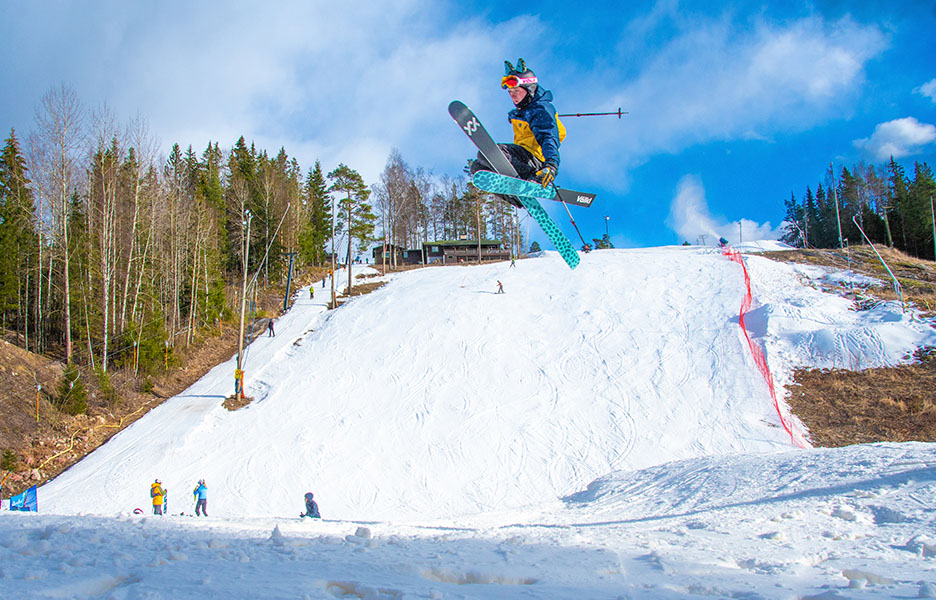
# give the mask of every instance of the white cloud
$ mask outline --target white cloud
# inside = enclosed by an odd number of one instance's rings
[[[676,194],[671,203],[667,224],[682,240],[697,244],[703,235],[705,243],[713,245],[722,237],[733,243],[742,241],[777,240],[783,235],[779,228],[773,228],[769,222],[762,224],[744,218],[733,222],[711,215],[705,195],[705,190],[700,179],[692,175],[687,175],[682,177],[677,185]]]
[[[936,102],[936,77],[928,82],[913,90],[917,93],[929,98],[934,102]]]
[[[480,108],[479,95],[491,93],[489,105],[498,107],[485,121],[503,117],[507,109],[498,84],[501,65],[519,38],[535,45],[545,29],[535,17],[522,16],[494,24],[469,18],[461,8],[426,0],[405,0],[391,4],[285,0],[269,10],[247,2],[193,4],[170,0],[157,5],[131,4],[107,0],[93,6],[63,5],[60,12],[26,8],[14,24],[0,24],[0,29],[37,32],[18,64],[14,80],[0,73],[0,89],[19,89],[17,97],[34,96],[36,100],[53,84],[71,83],[85,104],[93,107],[105,101],[122,118],[141,113],[161,139],[164,152],[175,142],[201,153],[210,141],[217,142],[228,150],[241,136],[274,154],[282,147],[306,169],[319,158],[327,171],[343,161],[360,172],[368,182],[376,180],[393,146],[414,164],[440,164],[448,160],[459,168],[472,153],[445,112],[449,101],[458,97]],[[21,73],[35,74],[36,82],[27,90]],[[439,144],[439,131],[448,134],[451,143]],[[13,123],[24,130],[28,121]]]
[[[936,141],[936,125],[921,123],[913,117],[906,117],[882,123],[877,125],[872,135],[868,138],[854,140],[855,147],[865,150],[869,154],[877,161],[886,160],[892,157],[896,159],[919,153],[926,146]]]
[[[562,104],[612,109],[620,106],[631,112],[625,128],[596,123],[587,133],[592,141],[615,148],[616,154],[632,167],[659,153],[676,153],[696,144],[747,139],[770,139],[777,134],[806,130],[829,119],[847,114],[863,83],[865,64],[884,50],[888,41],[879,27],[862,25],[848,18],[831,23],[815,16],[778,24],[759,22],[752,28],[725,18],[684,24],[684,29],[650,56],[641,58],[646,65],[633,81],[609,93],[613,72],[583,74],[579,82],[568,82]],[[570,98],[568,92],[579,90],[579,96]]]

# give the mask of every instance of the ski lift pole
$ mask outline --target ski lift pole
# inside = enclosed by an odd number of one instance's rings
[[[620,119],[622,115],[629,114],[629,111],[624,111],[620,108],[615,112],[606,112],[584,113],[577,113],[559,114],[558,117],[573,117],[596,116],[612,116],[616,115]]]
[[[906,312],[906,305],[902,294],[902,290],[899,281],[869,238],[858,223],[855,216],[853,216],[852,220],[864,238],[877,256],[889,275],[890,275],[893,281],[893,287],[900,300],[903,312]]]

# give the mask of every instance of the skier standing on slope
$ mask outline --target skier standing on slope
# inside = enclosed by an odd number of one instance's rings
[[[513,127],[514,144],[497,144],[501,150],[516,170],[521,179],[536,180],[546,187],[554,181],[560,164],[559,148],[566,135],[565,130],[552,103],[552,93],[539,86],[537,77],[521,57],[516,67],[505,60],[505,75],[500,83],[508,92],[515,107],[508,114],[508,118]],[[478,158],[469,164],[469,171],[472,175],[480,170],[495,170],[480,152]],[[511,197],[504,198],[512,203],[521,207],[521,202]]]
[[[196,502],[195,512],[196,516],[207,516],[207,489],[204,479],[200,479],[196,487],[193,491],[193,495]]]
[[[161,486],[161,481],[157,478],[152,485],[151,483],[151,495],[154,515],[163,515],[163,510],[164,499],[166,492]]]

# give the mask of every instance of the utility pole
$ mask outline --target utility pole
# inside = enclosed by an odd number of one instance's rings
[[[287,278],[286,289],[283,306],[283,311],[287,310],[287,304],[290,292],[291,277],[293,268],[294,258],[297,254],[296,252],[291,252],[287,253],[282,253],[289,257],[289,261]]]
[[[333,193],[331,197],[332,203],[332,211],[331,254],[331,308],[337,308],[335,281],[335,237],[336,217],[334,196]]]
[[[608,226],[608,224],[610,217],[606,215],[604,218],[605,218],[606,226],[606,236],[610,241]]]
[[[243,385],[243,376],[242,363],[244,340],[244,336],[247,290],[248,262],[249,252],[250,224],[252,215],[249,210],[245,210],[245,219],[243,223],[246,231],[244,243],[243,270],[243,281],[242,286],[240,320],[238,350],[236,365],[235,380],[235,398],[238,402],[244,397]]]
[[[840,249],[844,248],[839,209],[839,202],[837,192],[837,187],[835,181],[834,166],[830,161],[830,169],[832,176],[832,185],[835,201],[836,214],[838,229],[838,237],[840,245]]]

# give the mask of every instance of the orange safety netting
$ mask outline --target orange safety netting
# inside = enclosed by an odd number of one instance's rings
[[[774,382],[767,363],[766,358],[761,348],[751,338],[745,326],[745,315],[749,310],[752,303],[751,280],[745,264],[741,255],[736,249],[723,248],[723,254],[733,261],[741,265],[743,270],[746,292],[739,313],[739,323],[746,339],[755,364],[767,383],[772,400],[782,425],[786,432],[790,435],[791,443],[801,448],[810,447],[800,432],[795,432],[782,411],[775,390]]]

